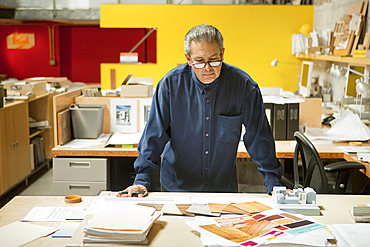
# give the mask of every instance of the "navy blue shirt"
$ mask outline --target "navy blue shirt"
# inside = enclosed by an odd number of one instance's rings
[[[259,171],[264,179],[267,192],[271,192],[274,186],[278,185],[283,169],[276,157],[274,139],[266,116],[261,93],[258,86],[247,73],[236,67],[223,63],[220,75],[216,80],[209,84],[203,84],[196,76],[191,67],[185,64],[173,69],[161,79],[157,86],[153,99],[149,118],[138,146],[139,156],[135,162],[134,167],[137,174],[134,183],[143,185],[149,189],[151,181],[150,177],[157,171],[158,167],[156,163],[162,154],[160,179],[163,187],[167,190],[173,192],[234,192],[238,191],[235,161],[243,124],[246,130],[243,140],[247,150],[253,160],[259,164]]]

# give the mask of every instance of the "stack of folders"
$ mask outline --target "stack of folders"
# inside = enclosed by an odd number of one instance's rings
[[[142,244],[147,243],[147,236],[153,224],[162,214],[161,212],[156,212],[155,208],[137,205],[113,205],[109,205],[94,217],[88,224],[84,231],[84,243],[111,244]]]
[[[370,203],[365,203],[367,204],[358,204],[353,207],[353,210],[352,215],[356,223],[366,223],[370,222]]]

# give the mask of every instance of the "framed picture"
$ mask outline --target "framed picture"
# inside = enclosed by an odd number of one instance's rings
[[[111,132],[116,132],[116,131],[124,133],[133,133],[137,132],[138,121],[137,106],[137,99],[117,98],[111,98]]]
[[[153,98],[141,98],[139,99],[140,105],[139,109],[140,119],[140,132],[143,132],[146,124],[148,120],[151,107],[152,99]]]

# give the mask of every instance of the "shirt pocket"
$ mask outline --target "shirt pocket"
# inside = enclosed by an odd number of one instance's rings
[[[234,143],[239,141],[240,140],[241,132],[241,123],[242,115],[234,116],[230,116],[218,115],[218,140],[219,142],[230,143]]]

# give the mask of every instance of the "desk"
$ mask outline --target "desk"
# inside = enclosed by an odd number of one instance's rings
[[[84,157],[82,156],[95,157],[138,157],[138,153],[136,148],[118,148],[112,147],[104,148],[104,142],[97,145],[85,148],[76,149],[62,146],[57,146],[51,150],[54,156],[77,156]],[[341,143],[329,144],[319,144],[315,145],[319,153],[321,158],[334,159],[339,159],[344,158],[343,152],[337,149],[336,146],[345,145],[349,145],[345,142]],[[276,152],[277,158],[293,158],[294,154],[295,144],[290,141],[275,141],[276,145]],[[237,156],[239,158],[250,158],[250,157],[242,141],[239,144]]]
[[[173,246],[202,246],[199,238],[199,234],[186,225],[184,221],[190,221],[195,219],[193,217],[173,216],[162,216],[153,227],[149,234],[150,246],[172,247]],[[69,207],[88,207],[94,198],[90,196],[85,196],[81,203],[73,204],[68,204],[64,202],[64,197],[58,196],[18,196],[13,198],[10,202],[0,209],[0,227],[9,224],[15,221],[20,221],[34,206]],[[322,215],[314,218],[321,220],[326,224],[332,224],[336,223],[340,224],[351,223],[355,223],[348,212],[356,203],[370,203],[370,195],[353,196],[351,195],[317,195],[317,201],[321,209]],[[249,198],[272,198],[265,194],[246,194],[238,193],[239,194],[227,193],[160,193],[154,192],[149,194],[150,197],[161,196],[181,196],[200,197]],[[28,247],[35,246],[64,246],[68,243],[70,239],[55,238],[47,237],[38,239],[28,244],[24,245]],[[61,222],[33,222],[33,224],[58,227]]]
[[[95,190],[92,189],[89,195],[93,195],[97,193],[101,190],[115,190],[124,188],[132,184],[132,181],[124,180],[128,182],[124,184],[116,184],[116,179],[114,179],[117,167],[113,168],[112,162],[119,157],[122,159],[120,162],[124,161],[127,172],[131,177],[130,173],[135,173],[131,166],[134,158],[139,156],[136,148],[104,148],[104,141],[97,145],[85,148],[76,149],[63,146],[57,146],[52,150],[52,154],[56,156],[56,159],[66,157],[75,159],[88,157],[93,158],[109,158],[108,165],[108,176],[106,184],[106,187]],[[337,143],[323,144],[315,144],[315,146],[318,151],[321,158],[326,159],[346,159],[350,161],[354,161],[352,157],[345,156],[343,152],[337,149],[338,146],[348,145],[348,142],[335,142]],[[284,159],[291,159],[294,157],[295,143],[294,141],[275,141],[276,145],[276,152],[277,158]],[[242,141],[239,144],[237,155],[238,158],[250,158],[250,157]],[[59,195],[68,194],[69,186],[68,188],[70,178],[65,177],[64,190],[54,191],[54,195]],[[370,163],[363,163],[366,167],[365,174],[370,177]],[[154,186],[159,188],[159,175],[156,175]],[[94,186],[93,184],[88,184],[89,180],[82,177],[80,179],[84,181],[83,185]],[[84,195],[82,190],[74,193]],[[67,170],[64,174],[71,174]],[[370,143],[365,143],[365,145],[370,145]],[[57,166],[56,161],[53,166]],[[120,183],[122,183],[123,179],[120,179]],[[161,190],[155,189],[156,192]],[[76,184],[77,180],[73,182]]]

